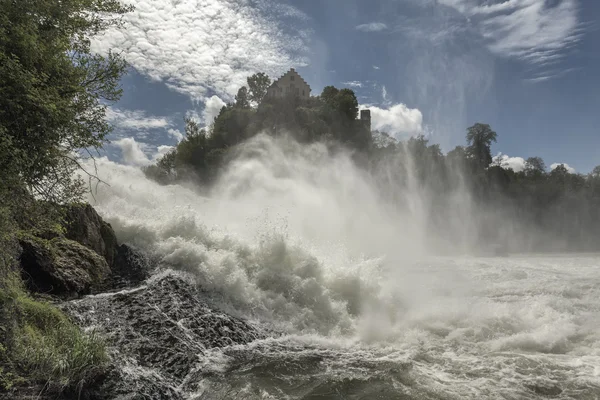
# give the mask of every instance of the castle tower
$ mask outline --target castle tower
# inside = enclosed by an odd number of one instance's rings
[[[361,121],[368,130],[371,131],[371,113],[369,109],[362,109],[364,110],[360,110],[360,119]]]

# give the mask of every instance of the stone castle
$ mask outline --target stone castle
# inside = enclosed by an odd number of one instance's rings
[[[311,88],[301,76],[296,72],[294,68],[292,68],[278,79],[273,82],[271,86],[267,90],[267,97],[274,98],[279,98],[286,97],[291,95],[307,99],[310,97]]]
[[[305,99],[309,99],[311,92],[311,87],[298,73],[293,67],[291,69],[279,78],[280,79],[275,80],[267,90],[266,96],[269,98],[281,98],[289,96],[296,96]],[[359,121],[365,125],[370,131],[371,125],[371,114],[369,109],[360,110],[360,117]]]

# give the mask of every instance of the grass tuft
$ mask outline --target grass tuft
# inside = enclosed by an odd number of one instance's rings
[[[26,379],[26,381],[45,385],[47,390],[61,392],[67,390],[79,391],[102,373],[108,361],[104,341],[94,332],[86,334],[69,320],[63,312],[49,303],[33,299],[25,290],[20,280],[16,277],[0,276],[0,314],[7,323],[2,334],[3,342],[0,349],[0,389],[9,390]]]

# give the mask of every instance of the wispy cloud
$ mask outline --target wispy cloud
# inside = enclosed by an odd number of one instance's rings
[[[168,118],[164,117],[148,116],[143,110],[121,110],[123,109],[109,107],[106,111],[106,119],[118,129],[125,130],[142,130],[168,128],[171,124]]]
[[[178,142],[180,142],[184,137],[183,133],[177,129],[174,129],[172,128],[167,130],[168,135],[175,139]]]
[[[373,22],[369,23],[358,25],[355,28],[360,31],[367,32],[378,32],[383,31],[388,29],[388,27],[385,23],[379,22]]]
[[[350,81],[346,82],[342,82],[342,84],[347,86],[356,88],[360,88],[364,85],[359,81]]]
[[[558,0],[551,2],[544,0],[509,0],[482,5],[480,0],[439,0],[439,3],[453,8],[466,17],[468,24],[479,32],[491,51],[502,56],[517,58],[530,63],[544,66],[557,63],[564,57],[564,52],[579,41],[582,31],[578,16],[579,8],[578,0]]]
[[[386,132],[396,137],[404,137],[423,132],[422,122],[423,118],[421,111],[417,109],[410,109],[404,104],[398,104],[385,108],[369,105],[362,105],[359,109],[370,109],[372,121],[372,129]]]
[[[253,2],[226,0],[206,0],[200,3],[196,0],[136,0],[136,11],[124,16],[124,25],[120,28],[112,28],[103,35],[93,40],[92,50],[104,55],[111,49],[119,49],[130,64],[137,70],[152,79],[165,82],[168,86],[195,99],[205,98],[207,92],[214,92],[222,98],[231,99],[239,87],[244,84],[247,76],[260,70],[274,76],[293,65],[305,65],[306,42],[311,32],[301,29],[294,29],[295,23],[307,18],[303,13],[290,6],[282,6],[273,1],[263,0]]]
[[[373,65],[373,69],[378,70],[380,70],[380,67],[375,65]]]

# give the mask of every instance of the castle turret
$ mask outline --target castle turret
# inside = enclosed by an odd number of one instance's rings
[[[371,114],[369,109],[362,109],[364,110],[360,110],[360,120],[369,131],[371,130]]]

